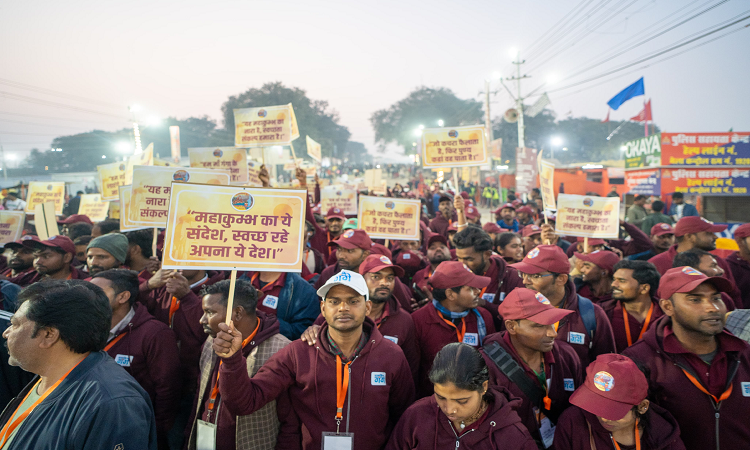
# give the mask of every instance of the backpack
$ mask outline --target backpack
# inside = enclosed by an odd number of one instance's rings
[[[592,348],[595,332],[596,334],[597,325],[594,306],[593,302],[589,299],[581,296],[577,293],[580,316],[590,337],[590,341],[589,348]]]

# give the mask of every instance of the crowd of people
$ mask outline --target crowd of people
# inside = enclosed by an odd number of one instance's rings
[[[95,223],[75,213],[59,221],[63,233],[43,241],[32,233],[5,245],[0,318],[5,327],[0,365],[0,401],[7,405],[0,417],[0,450],[13,449],[358,449],[630,449],[671,450],[738,449],[750,444],[750,352],[750,223],[739,226],[733,234],[739,250],[725,259],[714,254],[717,233],[727,228],[705,220],[676,194],[666,215],[662,200],[651,202],[651,214],[642,215],[643,199],[639,198],[621,223],[621,239],[572,238],[555,232],[555,216],[544,213],[537,190],[498,206],[487,218],[477,208],[484,195],[469,183],[456,192],[412,183],[387,190],[389,195],[424,199],[419,240],[374,240],[336,207],[321,212],[316,192],[308,201],[303,262],[300,272],[240,272],[232,290],[228,272],[207,270],[169,270],[159,267],[164,235],[148,229],[120,233],[117,220]],[[296,173],[301,186],[308,184],[304,172]],[[261,169],[261,181],[268,184],[268,174]]]

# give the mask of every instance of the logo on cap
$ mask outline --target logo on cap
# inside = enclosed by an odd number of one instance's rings
[[[671,227],[667,224],[663,223],[661,224],[660,225],[661,229],[666,230],[667,230]]]
[[[50,238],[47,240],[51,241],[54,240],[60,236],[55,235],[55,236],[48,237]]]
[[[614,387],[615,382],[611,374],[605,371],[601,371],[596,373],[594,377],[594,384],[599,391],[607,392],[611,391]]]
[[[379,258],[382,263],[390,265],[392,264],[391,260],[386,256],[385,255],[381,255],[380,258]]]
[[[474,211],[474,209],[472,208],[468,208],[467,211],[469,213],[473,213]]]
[[[231,204],[234,209],[238,211],[243,212],[247,211],[253,207],[254,201],[253,197],[249,193],[243,192],[239,192],[232,196],[231,200]]]
[[[340,213],[340,209],[338,208],[334,208],[333,211],[335,213]]]
[[[467,264],[463,264],[463,266],[466,270],[467,271],[471,273],[472,273],[471,269],[467,267],[469,266],[465,265]]]
[[[347,281],[351,281],[351,276],[349,273],[341,272],[333,279],[334,282]]]
[[[535,295],[535,297],[539,303],[541,303],[547,305],[551,305],[550,301],[542,294],[537,292]]]
[[[347,230],[343,235],[344,238],[350,238],[354,235],[354,231],[352,230]]]
[[[526,257],[530,259],[536,258],[539,254],[540,252],[538,248],[534,248],[528,253]]]
[[[683,267],[682,272],[683,273],[687,275],[699,276],[703,274],[702,273],[691,267]]]
[[[22,237],[21,240],[33,240],[33,236],[31,235],[26,235]]]

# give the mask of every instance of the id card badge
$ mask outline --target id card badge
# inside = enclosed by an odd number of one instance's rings
[[[196,450],[216,450],[216,425],[201,420],[197,420],[197,429]]]
[[[539,418],[539,430],[544,448],[550,448],[553,444],[555,431],[556,427],[552,423],[549,418],[544,415],[545,414],[539,412],[539,409],[535,407],[534,410],[535,415]]]
[[[322,432],[322,450],[353,450],[353,433],[342,433]]]

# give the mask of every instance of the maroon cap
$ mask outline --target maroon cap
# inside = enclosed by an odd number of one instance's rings
[[[359,248],[365,250],[370,250],[373,244],[367,233],[361,229],[350,229],[344,231],[336,240],[332,241],[327,244],[329,247],[338,246],[348,249],[352,249]]]
[[[22,244],[27,241],[31,241],[40,242],[40,239],[35,235],[24,235],[18,241],[11,242],[4,244],[4,248],[12,248],[29,247]]]
[[[696,216],[688,216],[680,219],[674,228],[675,236],[680,237],[689,234],[705,231],[713,233],[721,232],[727,229],[727,225],[715,225],[710,221],[702,217]]]
[[[473,206],[470,206],[465,209],[465,214],[466,218],[470,218],[473,219],[481,217],[481,214],[478,209]]]
[[[390,268],[393,269],[394,273],[397,277],[402,277],[404,274],[404,270],[400,267],[392,263],[391,259],[384,255],[373,255],[371,254],[359,265],[359,273],[364,276],[364,274],[378,272],[386,268]]]
[[[553,273],[568,274],[570,271],[570,264],[568,258],[563,250],[559,247],[555,245],[539,245],[527,253],[522,261],[511,265],[520,272],[530,274],[535,274],[547,271]]]
[[[583,261],[591,262],[603,270],[607,270],[611,275],[613,272],[613,268],[620,260],[619,256],[613,252],[605,250],[596,250],[596,251],[586,254],[574,252],[575,257]]]
[[[439,234],[433,234],[428,238],[427,243],[427,248],[429,249],[431,245],[435,242],[440,242],[447,246],[448,244],[448,240],[443,236]]]
[[[467,192],[463,191],[460,194],[460,196],[467,200],[471,199],[470,198],[469,194]]]
[[[511,202],[511,203],[514,207],[518,207],[518,206],[523,204],[523,203],[520,199],[516,199]]]
[[[516,288],[507,295],[498,308],[499,315],[505,320],[515,320],[526,319],[542,325],[552,325],[573,312],[572,310],[560,309],[554,307],[546,297],[542,294],[526,288]]]
[[[86,215],[80,214],[74,214],[67,217],[66,219],[58,221],[58,224],[70,224],[82,222],[90,225],[94,225],[90,218]]]
[[[382,255],[387,256],[390,260],[392,257],[392,252],[387,248],[383,245],[378,243],[373,243],[370,249],[370,253],[373,254],[378,255]]]
[[[528,206],[522,206],[515,211],[518,213],[526,213],[530,215],[534,214],[534,212],[532,208]]]
[[[346,217],[344,213],[340,208],[336,207],[331,207],[328,211],[325,218],[327,219],[338,218],[342,220],[346,220]]]
[[[523,228],[522,233],[523,237],[529,237],[535,234],[540,234],[542,230],[541,227],[535,224],[530,224],[528,225],[527,225]]]
[[[440,263],[433,274],[427,282],[434,288],[443,289],[467,286],[479,289],[487,287],[491,280],[489,277],[479,276],[475,274],[463,263],[456,261],[445,261]]]
[[[499,234],[503,232],[503,229],[493,222],[487,222],[489,223],[485,223],[482,227],[483,230],[488,233]]]
[[[451,222],[446,231],[448,232],[453,231],[458,231],[458,222]]]
[[[629,411],[647,397],[648,389],[648,383],[646,377],[632,360],[625,356],[616,354],[602,354],[586,368],[586,376],[583,386],[577,389],[570,398],[570,403],[579,407],[588,412],[612,421],[623,419]]]
[[[674,234],[674,230],[671,225],[664,223],[658,223],[651,228],[650,233],[651,236],[660,236],[668,234]]]
[[[395,264],[399,266],[408,272],[413,273],[417,271],[422,261],[420,257],[415,253],[411,251],[401,251],[396,258]]]
[[[43,247],[48,247],[59,248],[67,253],[76,254],[75,246],[72,240],[66,236],[56,235],[57,236],[52,236],[47,240],[44,241],[31,239],[24,241],[23,245],[29,248],[35,249],[40,249]]]
[[[588,244],[589,246],[593,246],[606,245],[606,241],[600,238],[588,238]],[[577,242],[582,243],[584,243],[586,238],[582,237],[577,237]]]
[[[454,199],[453,198],[450,194],[444,193],[445,194],[441,194],[439,198],[439,203],[441,203],[445,201],[448,201],[453,202]]]
[[[746,223],[738,227],[734,232],[734,237],[737,238],[743,239],[749,237],[750,237],[750,223]]]
[[[697,270],[688,266],[669,269],[662,277],[659,282],[658,296],[662,299],[670,299],[674,293],[688,293],[700,285],[706,282],[711,282],[721,292],[731,292],[733,287],[730,281],[722,277],[709,277]]]
[[[502,205],[496,209],[493,213],[496,214],[500,213],[502,210],[507,208],[512,209],[515,211],[515,207],[514,205],[510,203],[505,203],[507,204]]]

